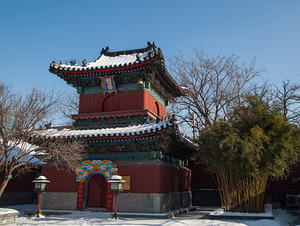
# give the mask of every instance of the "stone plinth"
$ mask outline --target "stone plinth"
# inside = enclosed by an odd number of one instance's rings
[[[13,209],[4,208],[0,208],[0,225],[4,225],[9,226],[16,225],[16,218],[19,214],[19,212]]]

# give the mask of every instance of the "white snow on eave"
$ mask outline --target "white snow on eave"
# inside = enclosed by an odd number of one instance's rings
[[[88,69],[92,67],[103,67],[116,66],[123,65],[131,63],[132,64],[136,62],[137,60],[137,54],[142,62],[144,58],[148,56],[148,51],[145,52],[141,53],[126,54],[114,56],[111,56],[101,55],[96,61],[88,63],[86,66],[74,65],[61,64],[57,64],[56,63],[55,68],[62,69],[75,69],[79,70]]]
[[[13,158],[17,158],[21,157],[18,161],[19,162],[26,162],[30,164],[34,164],[39,165],[46,164],[34,156],[37,154],[43,154],[43,152],[39,152],[33,151],[39,146],[31,145],[29,144],[24,142],[28,147],[28,149],[21,145],[15,145],[17,146],[12,145],[8,147],[11,148],[11,149],[9,153],[9,160],[10,162]],[[20,156],[24,155],[23,157]]]
[[[30,152],[34,154],[34,151],[33,150],[38,148],[38,146],[34,145],[31,144],[24,141],[21,141],[18,145],[14,145],[14,142],[9,141],[8,144],[10,146],[15,146],[23,150],[26,150],[26,152]]]
[[[83,137],[102,136],[106,136],[116,134],[116,136],[122,136],[137,133],[137,134],[142,133],[144,134],[148,132],[152,129],[155,131],[157,127],[159,130],[161,126],[165,128],[166,127],[171,123],[168,121],[162,121],[164,122],[156,123],[152,123],[133,126],[123,127],[112,128],[92,129],[81,130],[69,129],[64,129],[60,130],[56,129],[52,129],[42,130],[36,131],[36,136],[43,136],[47,138],[68,137]]]
[[[183,133],[180,133],[182,139],[186,141],[189,145],[196,147],[200,146],[199,145],[193,141],[190,137]]]
[[[189,88],[184,86],[180,86],[181,89],[184,90],[188,91],[189,89]]]

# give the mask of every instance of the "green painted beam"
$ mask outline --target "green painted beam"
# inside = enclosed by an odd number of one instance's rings
[[[166,106],[168,106],[169,101],[162,98],[162,97],[151,88],[151,84],[146,82],[145,82],[142,84],[133,83],[123,84],[117,87],[117,91],[119,92],[135,90],[140,90],[145,89],[163,105]],[[80,94],[94,94],[103,93],[103,91],[102,87],[77,87],[77,93]]]
[[[176,165],[182,167],[188,166],[188,162],[183,160],[178,159],[167,155],[163,155],[162,152],[158,151],[149,151],[147,152],[119,152],[101,153],[89,154],[87,158],[85,159],[94,160],[105,160],[103,159],[112,160],[160,160],[167,163]]]

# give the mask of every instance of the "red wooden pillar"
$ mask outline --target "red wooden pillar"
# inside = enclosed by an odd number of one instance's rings
[[[84,187],[84,182],[78,182],[77,198],[77,210],[78,210],[82,211],[83,209],[83,203]]]
[[[106,210],[108,211],[112,211],[113,207],[113,194],[110,189],[110,185],[111,184],[107,183],[107,187],[106,192],[107,190],[106,195]]]
[[[38,194],[38,205],[37,212],[38,218],[40,213],[41,213],[40,208],[41,192],[40,191]]]

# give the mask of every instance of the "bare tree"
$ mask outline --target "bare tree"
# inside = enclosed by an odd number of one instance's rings
[[[77,94],[71,94],[67,96],[66,96],[62,102],[62,114],[64,119],[66,119],[66,123],[68,124],[72,124],[73,121],[72,116],[73,114],[77,114],[79,110],[79,95]]]
[[[293,84],[288,80],[284,81],[283,81],[281,86],[276,86],[275,89],[273,96],[275,97],[275,102],[276,100],[279,104],[280,109],[282,109],[282,112],[285,116],[290,122],[295,124],[300,125],[300,85],[298,84]]]
[[[32,167],[32,163],[36,160],[37,156],[43,161],[50,161],[54,164],[62,164],[67,165],[70,169],[74,169],[79,162],[81,161],[82,157],[83,146],[78,143],[67,143],[60,139],[56,139],[55,143],[48,142],[46,139],[38,139],[38,146],[33,145],[33,137],[37,134],[37,129],[44,125],[57,110],[59,100],[60,99],[53,94],[33,89],[30,94],[24,97],[11,93],[8,87],[4,84],[0,84],[0,170],[4,171],[5,177],[0,186],[0,198],[3,193],[9,181],[9,175],[21,173]]]
[[[249,90],[250,82],[261,73],[255,69],[255,64],[254,60],[249,64],[240,63],[239,58],[233,55],[231,56],[223,56],[209,57],[202,50],[193,49],[194,56],[188,60],[182,56],[170,58],[170,70],[177,81],[180,85],[187,88],[187,95],[177,99],[172,106],[172,112],[176,114],[179,120],[190,127],[194,127],[197,134],[205,127],[210,127],[214,121],[222,118],[226,118],[231,110],[242,105],[244,100],[243,97]]]

